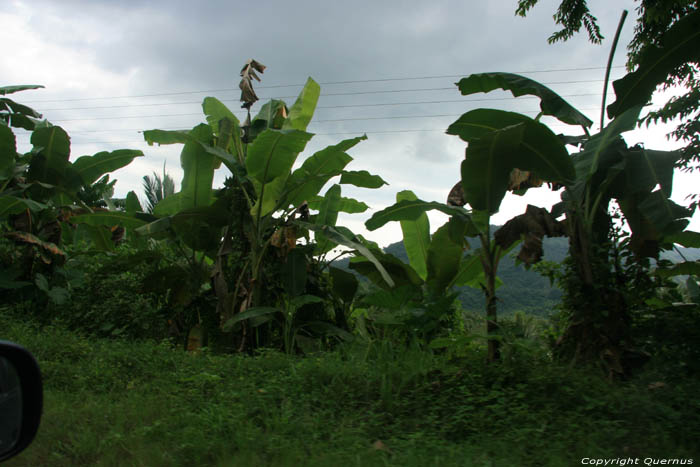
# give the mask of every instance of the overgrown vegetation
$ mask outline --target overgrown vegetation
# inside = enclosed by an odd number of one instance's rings
[[[38,357],[44,375],[46,407],[38,437],[26,452],[6,465],[227,465],[381,465],[414,466],[487,465],[558,466],[578,463],[582,457],[697,458],[697,378],[682,377],[661,362],[623,384],[606,382],[596,370],[574,369],[552,362],[537,335],[540,325],[525,318],[500,323],[505,335],[500,366],[485,364],[486,349],[482,341],[440,343],[436,352],[383,340],[346,344],[333,351],[301,357],[268,350],[252,356],[215,355],[209,352],[185,353],[165,342],[86,338],[60,325],[40,327],[5,310],[0,313],[3,337],[22,343]],[[486,330],[483,317],[473,316],[474,331]]]
[[[241,72],[242,103],[249,113],[243,124],[219,99],[203,99],[204,122],[187,131],[148,130],[143,135],[149,144],[180,144],[183,176],[179,193],[167,173],[144,177],[146,207],[132,191],[123,200],[113,199],[114,185],[108,174],[144,154],[126,149],[70,159],[70,137],[31,109],[5,97],[0,98],[0,277],[2,338],[17,340],[38,355],[47,383],[47,413],[39,439],[18,465],[133,464],[314,465],[344,464],[433,465],[472,464],[562,465],[585,456],[694,456],[699,408],[690,390],[697,386],[700,313],[699,262],[670,263],[659,256],[677,245],[700,248],[700,233],[685,230],[692,211],[671,201],[674,167],[683,163],[684,154],[628,146],[621,135],[638,124],[642,106],[677,67],[694,63],[700,41],[692,12],[639,54],[636,70],[613,83],[617,100],[607,107],[610,122],[591,135],[592,122],[550,89],[528,78],[508,73],[476,73],[456,83],[463,96],[498,89],[539,98],[541,113],[535,118],[502,110],[476,109],[464,114],[446,130],[467,143],[457,182],[444,202],[419,200],[411,190],[399,191],[395,204],[375,213],[365,224],[370,231],[400,221],[405,259],[337,224],[338,214],[365,212],[366,203],[342,196],[342,184],[379,190],[386,182],[363,170],[345,170],[353,158],[346,153],[367,137],[357,136],[327,147],[295,164],[313,134],[307,132],[321,89],[310,77],[293,106],[273,99],[252,118],[250,108],[257,99],[252,85],[266,66],[249,59]],[[544,236],[568,238],[568,257],[560,264],[545,262],[535,267],[563,290],[557,313],[498,315],[499,264],[518,245],[517,261],[529,267],[542,261]],[[545,184],[561,193],[561,202],[549,211],[533,206],[495,231],[489,223],[508,191],[520,194]],[[462,310],[456,287],[468,286],[484,294],[484,314]],[[545,115],[582,130],[582,135],[556,135],[540,119]],[[30,152],[18,154],[14,131],[32,131]],[[594,39],[598,33],[588,11],[580,8],[578,20],[562,16],[561,21],[583,21]],[[428,210],[444,212],[450,219],[431,234]],[[223,188],[212,186],[216,170],[228,170]],[[2,96],[38,86],[0,87]],[[348,269],[334,262],[348,255]]]

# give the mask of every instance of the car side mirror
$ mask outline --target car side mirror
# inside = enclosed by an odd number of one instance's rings
[[[33,441],[39,426],[43,404],[43,393],[40,369],[36,361],[30,352],[15,343],[0,340],[0,461],[6,460],[20,453]]]

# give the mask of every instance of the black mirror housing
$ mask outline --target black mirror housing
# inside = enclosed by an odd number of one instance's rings
[[[41,375],[39,367],[31,353],[19,345],[8,341],[0,340],[0,414],[10,414],[0,418],[0,461],[6,460],[20,453],[33,441],[39,427],[43,406],[43,392]]]

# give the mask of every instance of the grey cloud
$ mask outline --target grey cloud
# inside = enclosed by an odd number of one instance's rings
[[[45,41],[81,52],[85,60],[124,77],[124,88],[110,91],[113,96],[225,88],[233,88],[231,92],[214,93],[240,114],[237,89],[240,67],[251,57],[268,66],[255,90],[260,97],[295,96],[300,87],[269,88],[274,85],[303,83],[309,75],[322,82],[477,73],[491,71],[526,71],[558,68],[603,67],[622,6],[633,7],[633,1],[590,0],[591,7],[608,39],[603,46],[590,45],[582,35],[565,44],[548,45],[545,40],[557,28],[552,19],[555,6],[542,2],[525,19],[513,16],[517,0],[484,2],[458,1],[416,2],[359,0],[355,2],[316,1],[270,2],[91,0],[35,0],[21,3],[30,14],[31,32]],[[456,77],[442,79],[323,85],[320,107],[348,105],[456,100],[452,103],[330,108],[319,108],[309,130],[317,134],[303,155],[365,132],[413,129],[443,129],[437,132],[373,133],[349,152],[356,160],[349,168],[377,173],[393,184],[380,190],[358,190],[357,198],[386,205],[402,189],[422,190],[431,199],[444,186],[445,195],[456,179],[465,146],[456,138],[442,133],[459,114],[476,107],[498,107],[527,112],[538,108],[533,100],[476,102],[472,99],[502,97],[499,93],[463,98],[456,90]],[[201,115],[74,123],[75,129],[157,128],[190,127],[201,121]],[[199,112],[199,104],[46,113],[50,117],[150,115]],[[160,171],[165,158],[169,169],[179,167],[178,150],[150,147],[138,166]],[[535,74],[531,77],[545,82],[602,78],[602,70],[582,73]],[[75,141],[112,141],[141,139],[139,134],[109,133],[76,135]],[[128,100],[124,103],[202,101],[202,94]],[[599,92],[600,83],[553,86],[561,94]],[[333,93],[447,87],[439,91],[329,96]],[[121,186],[139,190],[140,178],[134,169],[117,176]],[[572,105],[594,108],[599,98],[570,98]],[[620,44],[626,44],[631,36],[633,19],[629,20]],[[455,116],[436,118],[397,118],[439,114]],[[624,62],[623,45],[619,46],[617,63]],[[3,5],[0,11],[21,10]],[[50,107],[74,107],[64,103]],[[333,122],[321,120],[357,119]]]

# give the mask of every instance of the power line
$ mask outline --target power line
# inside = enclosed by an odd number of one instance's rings
[[[401,115],[397,116],[375,117],[344,118],[338,119],[323,119],[315,120],[315,123],[325,123],[332,122],[353,121],[378,120],[399,119],[422,118],[438,118],[445,117],[458,118],[463,114],[436,114],[434,115],[419,115],[407,116]],[[520,111],[520,113],[531,113],[536,114],[540,112],[536,111]],[[578,109],[582,111],[591,110],[599,110],[596,108],[589,108],[585,109]]]
[[[460,114],[438,114],[434,115],[395,116],[376,117],[338,119],[318,120],[313,123],[329,122],[352,121],[377,120],[409,119],[414,118],[455,118],[460,116]],[[341,132],[313,133],[318,136],[325,135],[336,135],[366,133],[372,134],[419,132],[444,131],[445,128],[442,129],[421,129],[399,130],[386,130]],[[92,144],[136,144],[145,143],[145,141],[72,141],[71,145]],[[134,131],[143,132],[143,129],[124,129],[120,130],[98,130],[78,131],[70,132],[73,133],[98,132],[123,131]],[[188,130],[185,128],[172,128],[164,130],[172,131]],[[583,111],[594,110],[598,110],[596,108],[579,109]],[[537,111],[522,111],[522,113],[537,113]],[[558,124],[547,126],[556,126],[563,127],[566,125]]]
[[[395,133],[424,132],[429,132],[438,131],[443,132],[447,129],[445,128],[439,129],[416,129],[394,130],[361,131],[345,132],[315,133],[314,136],[339,135],[352,134],[356,135],[363,134],[372,134]],[[138,141],[71,141],[71,146],[85,145],[90,144],[137,144],[148,143],[144,140]]]
[[[466,99],[447,100],[429,101],[402,102],[392,103],[353,104],[345,105],[323,106],[317,106],[317,109],[353,108],[358,107],[394,106],[399,105],[413,105],[434,104],[453,103],[476,102],[503,101],[517,99],[514,97],[507,97],[503,98]],[[573,94],[561,96],[564,97],[600,96],[601,93],[585,93],[581,94]],[[525,96],[517,98],[521,100],[540,99],[537,97],[533,97]]]
[[[106,106],[81,107],[63,108],[56,108],[42,109],[42,112],[55,111],[93,110],[102,109],[124,108],[137,107],[163,106],[172,105],[184,105],[201,104],[201,101],[185,101],[181,102],[150,103],[144,104],[130,104]],[[341,96],[350,95],[373,94],[407,92],[430,91],[454,90],[454,87],[445,87],[443,88],[426,88],[418,89],[366,91],[341,93],[321,93],[320,97],[329,96]],[[582,80],[541,83],[547,85],[576,84],[599,82],[604,81],[600,79],[594,80]],[[275,97],[260,97],[261,101],[269,99],[289,99],[298,97],[296,96],[277,96]],[[240,101],[236,99],[222,99],[221,102],[234,102],[239,103]]]
[[[403,116],[369,117],[334,119],[315,119],[311,123],[348,121],[365,120],[375,120],[399,118],[421,118],[450,116],[454,117],[459,115],[425,115]],[[71,130],[70,134],[83,133],[97,133],[120,132],[142,132],[145,128],[130,128],[128,129],[75,130]],[[381,104],[353,105],[353,107],[384,105],[426,104],[453,102],[466,102],[463,100],[457,100],[455,101],[438,101],[393,103]],[[161,130],[170,131],[187,130],[187,128],[166,128]],[[519,113],[530,113],[535,114],[539,111],[520,110]],[[597,108],[583,108],[577,110],[584,111],[600,110]],[[503,99],[482,99],[485,100],[506,100],[511,98]],[[184,115],[201,115],[198,113],[193,114],[181,114]],[[598,94],[581,94],[584,95],[600,95]],[[475,102],[478,100],[470,100],[467,102]],[[341,107],[348,107],[346,106],[338,106]]]
[[[429,101],[409,102],[387,103],[358,104],[331,106],[320,106],[316,108],[332,109],[335,108],[360,107],[384,106],[429,104],[446,103],[459,103],[480,102],[503,101],[508,101],[517,99],[524,100],[540,99],[535,96],[524,96],[519,98],[512,97],[496,98],[472,99],[465,99],[441,101]],[[196,113],[166,114],[127,116],[109,117],[97,117],[53,120],[51,121],[58,122],[85,121],[143,118],[170,117],[189,116],[202,116],[201,112]],[[599,96],[601,93],[583,93],[579,94],[564,95],[560,97],[572,97],[595,96]]]
[[[81,118],[71,119],[51,120],[54,122],[87,121],[106,120],[125,119],[144,118],[167,117],[192,116],[201,116],[201,113],[185,113],[181,114],[172,114],[150,115],[125,116],[115,117],[103,117]]]
[[[341,132],[313,133],[316,136],[348,135],[371,134],[381,134],[404,133],[433,132],[445,132],[447,128],[438,128],[434,129],[412,129],[390,130],[353,131]],[[144,140],[137,141],[79,141],[71,142],[71,146],[75,146],[91,144],[98,144],[102,145],[107,144],[143,144],[147,142]]]
[[[138,95],[115,96],[99,97],[78,98],[26,101],[26,104],[44,103],[51,102],[70,102],[94,100],[152,97],[194,94],[213,92],[218,92],[239,91],[239,88],[224,88],[220,89],[216,89],[189,91],[144,94]],[[338,81],[322,82],[318,84],[323,85],[354,84],[377,82],[402,81],[464,77],[470,74],[444,75],[412,77],[390,78],[358,80]],[[516,74],[528,74],[577,71],[598,70],[606,68],[604,67],[582,67],[576,68],[519,71],[512,72]],[[267,89],[287,87],[299,87],[305,84],[280,84],[278,85],[263,85],[255,87],[258,89]],[[624,68],[624,66],[616,66],[612,68]]]
[[[459,74],[457,75],[449,75],[427,76],[420,77],[398,78],[373,79],[367,80],[342,81],[319,83],[321,85],[354,84],[358,83],[379,82],[413,80],[459,78],[469,76],[469,74]],[[521,71],[509,72],[513,74],[530,74],[541,73],[558,72],[581,71],[603,69],[605,67],[586,67],[582,68],[556,69],[533,71]],[[296,87],[303,86],[303,84],[298,84],[296,85],[286,85],[264,86],[260,86],[260,88],[271,87]],[[615,66],[611,68],[624,68],[624,66]]]
[[[327,106],[317,106],[316,109],[356,108],[363,107],[397,106],[404,105],[426,105],[452,103],[477,102],[500,101],[513,100],[513,97],[508,97],[504,98],[472,99],[441,100],[431,101],[420,101],[398,102],[382,103],[360,104],[339,105]],[[70,133],[100,132],[107,131],[141,131],[142,128],[134,129],[97,130],[75,130]],[[573,97],[596,96],[600,96],[600,93],[585,93],[581,94],[574,94],[562,96],[563,97]],[[149,116],[144,117],[175,116],[183,116],[188,115],[192,116],[201,115],[201,113],[194,113],[190,114],[165,114]],[[537,97],[529,97],[520,97],[520,100],[537,99]],[[76,120],[53,120],[55,122],[74,121]],[[122,117],[108,117],[111,119],[117,119]],[[138,118],[139,116],[128,117],[131,118]],[[587,109],[590,110],[599,110],[597,109]]]
[[[131,104],[108,106],[86,107],[64,108],[58,108],[44,109],[43,112],[50,111],[84,110],[105,109],[118,108],[141,107],[172,105],[181,105],[200,104],[200,101],[185,101],[183,102],[151,103],[145,104]],[[444,87],[440,88],[430,88],[410,89],[388,90],[364,91],[357,92],[335,93],[321,93],[320,97],[329,96],[341,96],[350,95],[373,94],[389,93],[410,92],[431,91],[454,90],[454,87]],[[566,81],[546,83],[541,83],[546,85],[565,84],[574,84],[600,82],[604,80],[577,80],[575,81]],[[264,97],[260,98],[261,101],[271,99],[288,99],[298,97],[296,96],[275,96],[271,97]],[[222,99],[222,102],[240,102],[236,99]]]
[[[117,129],[95,130],[74,130],[70,131],[70,135],[78,133],[98,133],[121,132],[140,132],[147,131],[143,128],[132,128],[128,129]],[[173,131],[190,130],[186,128],[161,128],[158,130],[169,131]]]

